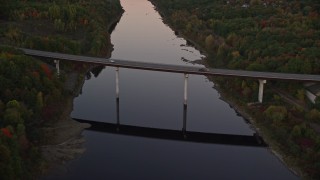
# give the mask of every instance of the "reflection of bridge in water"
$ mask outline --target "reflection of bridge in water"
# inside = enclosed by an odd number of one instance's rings
[[[232,145],[246,146],[259,147],[265,147],[267,146],[261,137],[256,133],[252,135],[239,135],[227,134],[211,133],[199,132],[187,131],[187,106],[183,105],[183,117],[182,130],[161,129],[157,128],[144,127],[129,125],[124,125],[120,124],[120,117],[119,100],[117,100],[117,109],[116,107],[117,115],[117,122],[115,123],[100,122],[88,120],[72,118],[79,122],[91,124],[91,127],[87,130],[114,134],[143,137],[159,139],[174,140],[190,142],[207,143],[217,144]]]

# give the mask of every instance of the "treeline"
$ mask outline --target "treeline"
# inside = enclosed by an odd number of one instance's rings
[[[320,19],[319,17],[320,5],[319,1],[302,1],[294,0],[290,1],[262,0],[218,0],[214,1],[202,0],[188,0],[184,1],[178,0],[154,0],[161,8],[161,10],[168,18],[169,23],[185,35],[193,39],[212,54],[211,60],[214,67],[225,67],[236,69],[258,70],[297,73],[320,74],[320,65],[319,61],[320,55]]]
[[[305,1],[299,0],[205,0],[151,0],[156,6],[168,24],[181,34],[196,43],[209,54],[207,60],[212,67],[247,70],[312,74],[320,74],[320,1],[310,0]],[[248,106],[248,103],[257,101],[259,85],[257,81],[235,78],[216,78],[214,79],[228,96],[256,119],[255,123],[264,134],[267,139],[271,140],[273,148],[281,152],[287,163],[294,167],[299,167],[308,178],[320,179],[320,137],[318,127],[320,127],[320,98],[318,97],[315,104],[309,103],[305,94],[305,89],[302,83],[267,81],[263,103],[258,106]],[[278,92],[279,90],[295,99],[300,105],[288,104]]]
[[[112,47],[110,40],[110,35],[108,31],[108,24],[123,12],[119,1],[103,1],[95,0],[91,1],[75,0],[55,0],[57,1],[45,0],[40,1],[32,0],[21,1],[19,0],[3,0],[4,2],[0,4],[1,11],[0,16],[5,20],[0,27],[0,38],[3,43],[10,45],[15,45],[23,47],[46,50],[71,53],[76,54],[88,54],[98,56],[108,55],[109,51]]]
[[[22,52],[6,45],[75,54],[82,54],[105,57],[109,55],[112,47],[108,30],[110,24],[120,16],[123,11],[118,0],[108,0],[104,1],[96,0],[87,1],[81,0],[0,0],[0,98],[0,179],[36,179],[38,174],[44,169],[45,163],[41,157],[39,147],[43,141],[41,129],[46,123],[58,120],[65,108],[66,100],[70,95],[63,87],[66,79],[65,72],[74,71],[82,72],[87,66],[81,63],[63,63],[63,73],[58,77],[56,76],[54,64],[48,61],[43,61],[23,55]]]

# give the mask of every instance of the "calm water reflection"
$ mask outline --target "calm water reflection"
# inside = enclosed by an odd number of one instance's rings
[[[292,179],[297,178],[265,148],[260,148],[191,143],[114,135],[95,132],[85,131],[84,135],[87,141],[85,145],[87,151],[79,158],[68,163],[64,170],[53,174],[46,179],[168,179]],[[115,49],[111,56],[115,58],[162,63],[191,65],[181,59],[187,59],[191,61],[204,57],[197,50],[192,47],[187,46],[185,40],[175,36],[174,32],[162,22],[161,18],[148,0],[120,0],[125,12],[112,34],[112,41]],[[120,123],[124,124],[171,129],[182,129],[183,123],[183,74],[155,72],[124,69],[120,69]],[[221,133],[252,135],[254,132],[242,117],[237,116],[236,112],[226,103],[219,99],[220,95],[213,87],[213,83],[208,81],[204,76],[191,76],[189,78],[189,94],[187,124],[187,130]],[[115,68],[107,67],[97,76],[85,82],[82,94],[75,99],[72,117],[117,123],[115,90]]]

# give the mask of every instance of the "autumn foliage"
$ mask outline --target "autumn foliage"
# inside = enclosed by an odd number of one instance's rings
[[[12,138],[13,135],[12,134],[9,130],[10,129],[4,128],[2,128],[0,129],[3,135],[9,138]]]
[[[47,64],[43,63],[41,64],[41,68],[46,75],[49,79],[52,79],[52,72],[49,68]]]

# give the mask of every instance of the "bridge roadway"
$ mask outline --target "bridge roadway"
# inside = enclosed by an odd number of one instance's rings
[[[266,147],[267,145],[260,136],[256,134],[251,135],[238,135],[228,134],[210,133],[198,132],[164,129],[145,127],[143,127],[128,125],[117,124],[102,122],[73,118],[75,120],[82,123],[88,123],[92,126],[86,130],[106,133],[140,137],[160,139],[173,140],[190,142],[205,143],[219,144],[230,145],[248,146],[257,147]]]
[[[210,68],[206,68],[190,66],[186,66],[165,64],[144,62],[133,61],[117,59],[111,59],[94,57],[74,55],[59,53],[43,51],[22,48],[18,48],[23,51],[25,55],[33,56],[38,57],[50,58],[58,60],[64,60],[82,62],[91,63],[108,66],[136,69],[156,71],[160,71],[180,73],[205,75],[224,76],[245,77],[258,79],[271,80],[273,79],[278,80],[288,80],[301,81],[320,82],[320,75],[300,74],[283,73],[267,72],[250,71],[238,70],[220,69]]]

